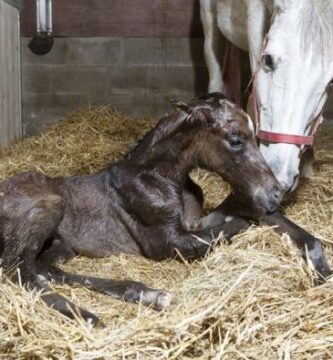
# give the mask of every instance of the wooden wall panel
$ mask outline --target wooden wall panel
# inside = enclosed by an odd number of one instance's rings
[[[8,145],[13,141],[21,137],[21,100],[20,77],[20,47],[18,10],[2,0],[0,0],[0,147],[4,147]]]
[[[70,0],[55,0],[53,3],[54,29],[54,36],[89,37],[99,36],[132,37],[196,37],[202,35],[202,30],[199,13],[199,0]],[[31,36],[35,30],[35,0],[26,0],[21,19],[22,36]]]

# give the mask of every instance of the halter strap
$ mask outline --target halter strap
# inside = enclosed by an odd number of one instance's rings
[[[284,143],[289,144],[309,146],[313,146],[314,137],[319,127],[323,120],[322,113],[323,109],[317,117],[313,119],[310,129],[309,135],[288,134],[268,131],[260,130],[260,118],[258,102],[257,100],[256,83],[257,74],[262,64],[264,56],[264,51],[267,45],[267,34],[266,34],[263,41],[260,57],[257,67],[253,75],[249,85],[250,85],[252,81],[252,93],[254,109],[254,116],[256,131],[256,135],[259,140],[270,143]]]
[[[314,138],[311,134],[310,136],[292,135],[282,133],[270,132],[261,130],[257,130],[257,138],[265,142],[274,143],[284,143],[298,145],[305,145],[309,146],[313,145],[313,140]]]

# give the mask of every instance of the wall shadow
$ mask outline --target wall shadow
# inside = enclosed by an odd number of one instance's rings
[[[190,30],[189,38],[191,55],[193,65],[194,87],[193,91],[196,97],[207,92],[208,84],[208,79],[209,81],[207,66],[206,68],[204,57],[204,52],[203,48],[204,40],[203,30],[200,17],[200,5],[199,0],[193,0],[192,10],[192,14]]]
[[[196,96],[200,95],[207,92],[209,77],[207,66],[206,67],[204,56],[204,39],[203,30],[200,17],[200,4],[199,0],[193,0],[192,9],[192,17],[189,40],[190,42],[191,56],[193,64],[194,88],[194,92]],[[241,50],[241,89],[242,105],[246,110],[248,98],[252,87],[248,87],[251,79],[251,72],[248,54]],[[226,47],[226,40],[222,34],[220,34],[221,45],[218,50],[220,54],[219,55],[222,70],[223,65],[223,54]]]

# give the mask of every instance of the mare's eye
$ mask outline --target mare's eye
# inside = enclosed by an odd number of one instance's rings
[[[263,57],[263,61],[266,71],[274,71],[276,69],[276,65],[273,56],[269,54],[265,54]]]
[[[333,86],[333,78],[328,84],[328,85],[331,89]]]

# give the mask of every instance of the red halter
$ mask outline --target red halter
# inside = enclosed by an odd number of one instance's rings
[[[323,119],[322,114],[322,110],[319,114],[313,121],[309,133],[311,135],[300,135],[272,132],[260,130],[260,119],[258,107],[256,88],[256,81],[257,73],[262,63],[265,49],[267,45],[267,35],[266,35],[263,42],[260,58],[260,60],[258,63],[257,68],[252,78],[252,91],[254,110],[254,117],[256,129],[256,135],[258,139],[265,142],[274,143],[282,143],[298,145],[312,146],[314,141],[314,137]]]

